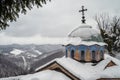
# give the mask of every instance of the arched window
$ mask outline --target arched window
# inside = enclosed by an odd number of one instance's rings
[[[92,62],[96,62],[97,61],[97,57],[98,47],[97,45],[92,45],[88,48],[90,49]]]
[[[75,51],[73,50],[71,50],[71,58],[74,58],[74,55]]]
[[[92,54],[92,60],[95,61],[96,59],[96,53],[93,49]]]
[[[84,61],[85,59],[85,51],[83,49],[81,52],[81,61]]]
[[[101,49],[100,54],[101,60],[105,59],[104,58],[104,53]]]
[[[66,57],[68,57],[68,49],[66,49]]]
[[[104,58],[104,50],[105,50],[104,46],[101,46],[100,49],[100,59],[103,60]]]

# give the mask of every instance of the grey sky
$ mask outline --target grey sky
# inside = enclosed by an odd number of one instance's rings
[[[117,15],[120,16],[120,5],[119,7],[120,0],[51,0],[51,2],[49,2],[41,8],[37,8],[35,7],[30,11],[28,11],[26,15],[20,15],[20,17],[17,21],[17,22],[10,23],[10,27],[5,30],[0,32],[0,34],[5,35],[1,37],[5,38],[4,37],[4,36],[17,38],[18,37],[23,38],[32,37],[38,35],[42,37],[66,37],[70,32],[81,24],[81,13],[77,12],[81,9],[82,4],[83,5],[89,10],[86,12],[85,13],[88,25],[89,24],[95,26],[95,23],[93,19],[93,16],[98,13],[102,13],[106,12],[113,16],[113,15]]]

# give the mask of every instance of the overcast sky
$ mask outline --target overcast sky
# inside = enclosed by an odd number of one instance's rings
[[[42,8],[38,8],[34,7],[31,11],[28,11],[26,15],[20,15],[19,19],[17,19],[17,22],[14,22],[10,23],[10,27],[5,30],[0,32],[0,44],[5,44],[20,43],[38,43],[36,42],[43,43],[51,43],[49,42],[54,41],[60,37],[65,37],[74,29],[78,27],[81,23],[81,13],[77,12],[81,9],[81,6],[84,5],[88,10],[85,14],[87,22],[86,23],[95,27],[95,22],[93,18],[95,14],[102,13],[109,13],[109,15],[113,16],[115,15],[120,16],[120,4],[119,6],[120,0],[51,0],[51,2],[47,2],[47,5],[43,5],[43,7]]]

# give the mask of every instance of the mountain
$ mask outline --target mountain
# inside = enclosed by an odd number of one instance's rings
[[[21,68],[27,73],[30,71],[31,71],[36,68],[52,60],[52,59],[64,56],[64,51],[65,53],[64,49],[65,50],[63,46],[59,45],[52,45],[48,44],[44,45],[33,45],[35,44],[23,45],[14,44],[10,45],[0,45],[0,53],[2,56],[3,54],[6,59],[7,57],[7,60],[16,66],[20,67]],[[0,63],[2,66],[3,64],[4,63]]]
[[[15,76],[23,74],[27,74],[26,73],[21,67],[19,67],[15,64],[9,61],[9,60],[6,56],[2,55],[0,55],[0,78],[3,77]]]
[[[33,71],[31,72],[35,71],[35,69],[51,61],[56,58],[60,58],[64,56],[65,52],[63,49],[63,51],[61,50],[57,50],[49,53],[51,54],[46,56],[45,55],[41,56],[42,57],[38,56],[39,59],[35,62],[31,64],[31,69],[29,69]]]

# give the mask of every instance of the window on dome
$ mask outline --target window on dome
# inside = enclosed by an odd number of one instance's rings
[[[93,61],[96,60],[96,55],[94,49],[92,52],[92,59]]]
[[[68,50],[66,48],[66,57],[68,57]]]
[[[74,52],[76,51],[72,50],[71,51],[71,58],[74,58]]]
[[[101,61],[104,57],[104,52],[102,50],[100,51]]]
[[[83,49],[81,52],[81,60],[84,61],[85,59],[85,51]]]

